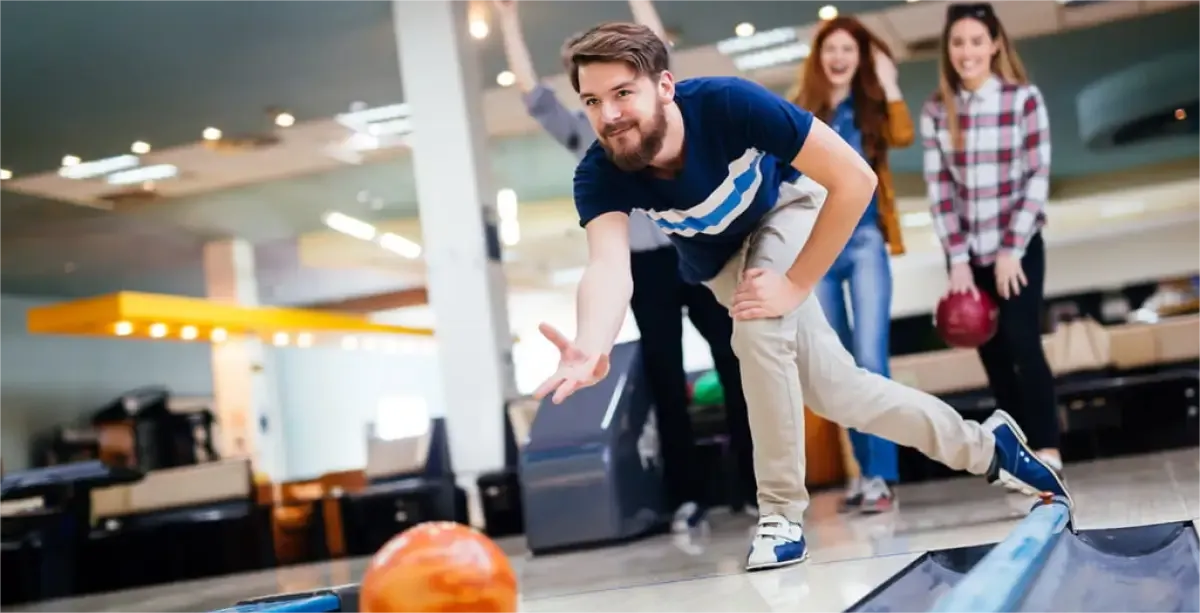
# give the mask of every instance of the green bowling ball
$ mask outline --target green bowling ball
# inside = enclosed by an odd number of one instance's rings
[[[724,404],[724,391],[718,376],[715,370],[710,370],[697,379],[693,386],[692,402],[696,405],[701,406],[716,406]]]

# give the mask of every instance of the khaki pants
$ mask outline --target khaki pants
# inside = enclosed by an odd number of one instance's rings
[[[834,422],[914,448],[953,469],[982,474],[989,468],[994,452],[993,434],[974,421],[966,421],[952,408],[935,397],[859,368],[826,319],[816,297],[810,297],[794,311],[781,318],[735,321],[731,346],[739,359],[753,440],[759,507],[762,515],[778,513],[799,524],[810,500],[805,485],[804,405]],[[744,269],[766,268],[782,273],[790,267],[810,233],[817,210],[824,200],[824,189],[809,180],[794,185],[784,184],[778,205],[747,240],[743,248],[708,285],[720,303],[728,307]]]

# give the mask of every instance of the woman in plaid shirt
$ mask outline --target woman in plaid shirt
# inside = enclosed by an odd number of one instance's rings
[[[990,3],[950,4],[942,37],[939,88],[921,112],[920,128],[924,146],[924,172],[932,207],[934,225],[949,261],[949,292],[987,292],[1000,304],[999,329],[995,337],[978,350],[999,407],[1013,414],[1028,437],[1028,444],[1051,466],[1061,471],[1060,438],[1053,378],[1042,348],[1040,318],[1045,280],[1045,250],[1040,231],[1044,224],[1050,166],[1050,133],[1046,108],[1039,89],[1029,83],[1024,69]]]

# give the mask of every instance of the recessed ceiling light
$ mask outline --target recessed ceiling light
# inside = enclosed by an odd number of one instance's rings
[[[61,163],[62,167],[67,167],[74,166],[80,164],[81,160],[79,157],[72,155],[67,155],[62,158]]]
[[[746,22],[738,24],[735,28],[735,34],[740,37],[746,37],[751,36],[757,31],[753,24]]]
[[[198,331],[196,327],[191,325],[186,325],[181,328],[180,335],[182,339],[187,340],[192,340],[196,339],[198,335]]]
[[[214,127],[206,127],[202,133],[203,138],[206,140],[214,141],[222,138],[222,131]]]
[[[497,74],[496,80],[497,84],[503,87],[507,87],[512,86],[515,82],[515,74],[507,69]]]
[[[167,328],[166,324],[162,323],[155,323],[150,326],[149,333],[154,338],[161,338],[167,335]]]
[[[11,179],[13,175],[11,171],[6,169],[0,169],[0,180],[7,180]]]
[[[488,23],[481,19],[472,19],[469,24],[469,32],[472,37],[476,39],[483,39],[487,37],[490,31]]]
[[[838,9],[832,5],[825,5],[818,10],[818,15],[821,20],[832,20],[838,16]]]
[[[295,124],[295,118],[292,114],[285,112],[275,115],[275,124],[280,127],[289,127]]]
[[[131,149],[132,153],[136,154],[141,155],[148,153],[151,149],[151,145],[144,141],[139,141],[132,142]]]

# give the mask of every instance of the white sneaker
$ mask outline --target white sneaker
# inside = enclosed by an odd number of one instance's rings
[[[801,525],[790,521],[781,515],[773,514],[760,518],[751,546],[746,565],[746,570],[756,570],[782,567],[802,562],[808,558],[806,543]]]

